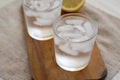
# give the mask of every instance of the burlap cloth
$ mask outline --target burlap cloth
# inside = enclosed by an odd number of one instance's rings
[[[4,7],[0,9],[0,78],[2,78],[5,80],[31,80],[30,73],[28,65],[27,54],[27,50],[24,36],[23,27],[23,21],[22,17],[21,8],[22,0],[14,0],[16,1],[12,2]],[[102,55],[108,70],[108,75],[106,79],[107,80],[112,80],[112,78],[120,69],[120,19],[118,19],[103,12],[98,9],[95,8],[90,5],[86,4],[86,5],[82,12],[86,12],[89,15],[95,20],[99,23],[99,30],[97,38],[97,43]]]

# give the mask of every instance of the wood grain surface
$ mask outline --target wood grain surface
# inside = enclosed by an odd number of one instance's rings
[[[74,72],[72,72],[66,71],[57,66],[56,61],[55,63],[54,47],[54,43],[53,39],[52,39],[45,41],[38,41],[31,38],[28,34],[26,28],[26,26],[24,26],[25,37],[27,45],[28,50],[29,64],[32,76],[34,80],[87,80],[85,79],[90,80],[104,80],[105,76],[107,75],[107,71],[103,60],[102,61],[102,56],[101,56],[96,43],[95,43],[91,58],[89,65],[84,69],[80,71]]]

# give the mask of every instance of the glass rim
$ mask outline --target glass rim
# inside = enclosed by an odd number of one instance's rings
[[[40,11],[34,10],[28,6],[28,3],[27,5],[26,0],[23,0],[23,7],[26,7],[36,12],[46,12],[47,11],[48,12],[56,9],[60,6],[62,5],[62,0],[57,0],[60,2],[59,5],[58,5],[55,7],[51,9],[47,10],[42,10]]]
[[[94,38],[94,36],[95,38],[98,32],[98,26],[99,26],[96,21],[92,20],[89,16],[79,13],[67,13],[69,14],[65,14],[57,18],[58,19],[54,22],[53,27],[53,31],[56,36],[62,40],[67,41],[73,43],[83,43],[88,41]],[[63,38],[58,35],[56,30],[58,26],[56,26],[58,22],[59,24],[59,21],[63,20],[61,19],[68,16],[79,16],[83,18],[88,20],[95,28],[95,29],[94,33],[90,36],[89,37],[88,39],[81,41],[73,41],[67,40]]]

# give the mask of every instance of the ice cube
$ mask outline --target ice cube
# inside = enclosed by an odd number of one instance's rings
[[[92,26],[90,22],[86,22],[85,24],[84,22],[84,26],[87,33],[89,35],[93,34],[93,31]]]
[[[39,12],[37,12],[30,10],[26,10],[25,12],[26,16],[34,17],[38,17],[39,16]]]
[[[83,35],[79,36],[78,34],[78,38],[76,35],[76,38],[71,39],[72,42],[79,42],[84,41],[88,39],[88,36],[81,36]]]
[[[57,18],[56,17],[53,13],[48,13],[50,12],[46,13],[48,12],[44,13],[40,12],[36,12],[29,10],[28,10],[24,13],[28,16],[39,17],[39,18],[46,19],[51,19],[49,20],[53,21]]]
[[[41,13],[38,15],[42,18],[47,19],[51,19],[49,20],[53,21],[57,18],[56,17],[53,13],[47,12],[45,13]]]
[[[59,45],[59,49],[64,52],[70,55],[76,56],[77,54],[78,56],[78,52],[74,50],[72,50],[70,45],[68,44],[70,43],[66,43],[62,45]]]
[[[85,21],[78,19],[69,19],[65,21],[67,23],[65,24],[70,24],[79,25],[83,23]]]
[[[45,0],[31,0],[30,2],[30,6],[29,7],[38,11],[46,10],[49,9],[50,5],[50,2],[49,2]]]
[[[73,29],[73,26],[69,25],[60,25],[57,29],[57,31],[64,32],[65,31],[69,31]]]
[[[35,5],[34,4],[34,8],[38,11],[40,11],[49,9],[50,5],[50,3],[45,1],[37,1]]]
[[[44,19],[40,18],[36,18],[36,21],[34,21],[35,26],[36,25],[48,25],[52,24],[52,20]]]
[[[84,27],[79,26],[81,25],[74,25],[76,26],[70,25],[60,25],[57,29],[57,31],[60,33],[58,35],[62,38],[68,40],[68,41],[77,42],[87,40],[88,38],[85,30]]]
[[[62,32],[58,34],[60,37],[66,40],[71,41],[78,39],[80,39],[82,35],[76,32],[70,31],[64,31],[66,32]]]
[[[61,29],[57,28],[59,29],[59,34],[58,35],[62,38],[66,40],[74,42],[79,41],[81,41],[81,39],[84,40],[82,38],[83,36],[79,30],[74,28],[75,27],[71,26],[73,28],[70,28],[70,25],[68,28],[62,27],[59,28]]]
[[[81,52],[82,52],[86,53],[91,51],[91,47],[90,44],[85,44],[80,47],[81,48]]]
[[[29,4],[31,5],[29,7],[32,9],[34,9],[35,4],[36,6],[37,1],[31,0],[30,0]]]
[[[74,27],[78,29],[80,31],[84,33],[86,32],[83,26],[81,25],[75,25]]]
[[[71,45],[72,48],[71,49],[75,51],[84,52],[85,53],[90,52],[92,47],[91,47],[89,43],[83,43],[81,44],[77,43],[79,44],[76,43]]]
[[[55,0],[53,3],[51,8],[55,8],[61,3],[57,0]]]

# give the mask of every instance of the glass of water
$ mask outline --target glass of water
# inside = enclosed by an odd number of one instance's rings
[[[53,38],[52,29],[53,22],[61,15],[61,12],[62,0],[24,0],[23,5],[25,17],[26,21],[27,27],[28,32],[31,37],[38,40],[47,40]]]
[[[94,44],[98,30],[98,27],[96,23],[92,20],[84,15],[77,13],[69,13],[71,14],[66,14],[62,16],[55,22],[53,31],[54,33],[55,52],[56,61],[59,66],[65,70],[70,71],[76,71],[84,69],[88,64],[90,60],[91,55]]]

